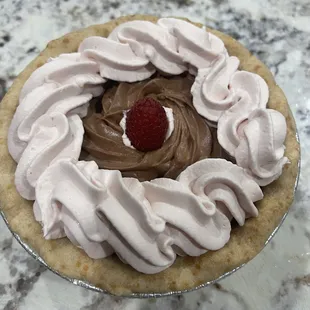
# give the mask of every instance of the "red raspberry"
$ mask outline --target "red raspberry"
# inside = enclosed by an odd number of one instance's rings
[[[151,98],[144,98],[137,101],[130,110],[127,114],[126,121],[126,134],[134,147],[138,150],[143,152],[152,151],[158,149],[163,145],[166,135],[168,128],[168,120],[164,108],[155,100]]]

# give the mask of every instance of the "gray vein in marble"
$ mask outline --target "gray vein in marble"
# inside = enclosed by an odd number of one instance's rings
[[[224,288],[220,283],[217,283],[214,285],[216,289],[225,294],[230,295],[237,301],[238,305],[240,305],[240,310],[245,310],[250,309],[251,306],[244,300],[240,294],[234,291],[230,290],[230,291]]]
[[[310,286],[310,274],[301,277],[289,278],[287,279],[282,281],[280,287],[278,291],[275,295],[272,300],[272,304],[276,305],[280,303],[282,299],[290,295],[290,291],[293,290],[298,291],[301,287],[302,286]],[[295,301],[293,300],[287,299],[285,303],[282,307],[283,310],[285,309],[289,310],[294,308],[293,307]]]
[[[0,241],[1,257],[5,260],[10,262],[9,267],[9,272],[13,282],[8,284],[0,284],[0,297],[7,294],[11,294],[11,297],[3,307],[4,310],[16,309],[17,305],[23,301],[32,289],[34,285],[38,280],[41,274],[46,271],[46,268],[33,259],[26,253],[20,253],[20,249],[17,250],[13,245],[13,237],[11,236]]]
[[[4,96],[6,92],[6,80],[3,80],[5,79],[0,78],[0,99],[1,101]]]

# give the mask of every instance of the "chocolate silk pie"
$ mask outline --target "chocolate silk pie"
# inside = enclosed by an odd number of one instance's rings
[[[260,251],[291,205],[298,173],[299,149],[294,121],[285,97],[267,67],[235,40],[224,34],[181,19],[137,15],[126,17],[71,33],[49,43],[46,48],[16,79],[0,105],[0,173],[0,207],[12,230],[54,270],[64,276],[81,280],[114,294],[155,293],[188,290],[215,279],[252,259]]]

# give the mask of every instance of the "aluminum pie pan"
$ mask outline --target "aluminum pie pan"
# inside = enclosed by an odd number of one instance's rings
[[[247,264],[248,262],[241,265],[223,274],[217,278],[211,281],[206,282],[202,284],[191,289],[175,291],[171,291],[162,293],[155,292],[147,293],[133,293],[125,295],[116,295],[109,292],[108,291],[95,286],[85,281],[73,278],[68,277],[60,273],[47,264],[44,259],[25,242],[21,238],[18,234],[13,231],[10,226],[3,211],[0,210],[0,213],[5,223],[10,231],[14,237],[18,242],[32,257],[38,261],[45,267],[60,277],[70,282],[75,285],[97,292],[117,297],[136,298],[144,299],[149,298],[157,298],[178,295],[191,292],[208,286],[214,284],[232,274]],[[269,236],[260,252],[255,255],[257,256],[271,240],[279,229],[287,216],[291,207],[293,202],[281,219],[278,225]],[[300,173],[301,157],[299,157],[297,169],[298,169],[294,187],[294,198],[296,193],[298,185]],[[296,140],[300,146],[300,141],[297,129],[296,130]]]

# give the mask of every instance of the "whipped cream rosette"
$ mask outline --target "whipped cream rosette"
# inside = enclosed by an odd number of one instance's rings
[[[231,89],[235,89],[239,100],[230,108],[223,112],[218,121],[217,135],[219,143],[225,150],[228,153],[235,158],[238,165],[246,169],[247,171],[259,185],[264,186],[269,184],[281,175],[283,166],[288,163],[288,159],[284,155],[284,143],[286,136],[286,121],[282,114],[274,110],[266,108],[268,97],[268,89],[264,80],[257,75],[248,72],[240,71],[235,74],[234,79],[231,80]]]
[[[256,216],[258,215],[258,211],[253,203],[263,198],[263,195],[261,190],[254,180],[249,179],[243,169],[223,159],[205,159],[194,164],[181,173],[178,179],[182,184],[186,184],[191,190],[197,196],[210,201],[214,205],[214,209],[221,212],[226,215],[230,221],[233,217],[241,227],[244,223],[246,218]]]
[[[159,26],[168,30],[173,36],[177,38],[178,52],[184,61],[189,64],[193,72],[200,68],[204,68],[209,67],[214,60],[220,55],[227,55],[226,49],[222,40],[210,33],[185,21],[171,18],[163,18],[158,21]]]
[[[282,114],[277,111],[269,109],[255,109],[249,116],[247,125],[244,127],[242,135],[240,139],[240,143],[235,151],[236,160],[238,165],[246,169],[247,173],[249,173],[260,186],[264,186],[269,184],[280,176],[282,173],[283,166],[289,162],[288,158],[284,156],[285,148],[284,143],[286,136],[286,124],[285,119]]]
[[[196,109],[201,116],[205,117],[210,125],[216,127],[216,124],[223,112],[227,110],[236,103],[237,99],[235,89],[232,88],[230,84],[232,80],[233,76],[236,72],[239,65],[239,61],[237,57],[232,56],[227,58],[226,55],[220,55],[219,58],[216,58],[211,66],[200,69],[191,90],[193,97],[193,103]]]
[[[187,70],[187,66],[182,57],[178,52],[178,41],[176,37],[171,34],[164,28],[151,22],[139,21],[132,21],[115,28],[107,39],[116,40],[124,44],[128,44],[134,53],[144,59],[147,59],[156,69],[169,74],[177,75],[182,73]]]
[[[241,71],[235,73],[230,82],[230,88],[236,98],[234,104],[222,113],[218,121],[218,139],[223,148],[233,157],[236,148],[240,142],[240,135],[242,132],[242,128],[245,126],[249,116],[252,111],[258,108],[266,109],[269,93],[266,83],[260,76],[249,72]],[[286,127],[282,129],[286,131]]]
[[[133,82],[143,80],[150,77],[154,73],[156,69],[149,63],[148,59],[137,56],[132,50],[129,45],[120,43],[101,37],[88,37],[80,45],[78,50],[82,55],[83,57],[93,59],[99,66],[100,73],[102,77],[118,81],[124,81]]]

